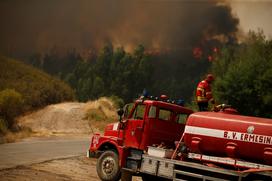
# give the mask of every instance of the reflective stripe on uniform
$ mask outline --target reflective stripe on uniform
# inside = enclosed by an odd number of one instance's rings
[[[197,102],[208,102],[208,99],[205,97],[197,96]]]
[[[206,92],[206,95],[211,95],[213,93],[211,92]]]

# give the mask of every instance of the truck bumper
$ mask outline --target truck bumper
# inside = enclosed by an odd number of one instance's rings
[[[104,152],[102,151],[98,151],[100,150],[94,151],[87,150],[86,152],[86,156],[89,158],[97,158]]]

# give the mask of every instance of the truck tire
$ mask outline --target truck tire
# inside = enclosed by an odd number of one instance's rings
[[[118,154],[113,151],[105,151],[98,159],[97,161],[96,168],[99,178],[103,181],[115,181],[119,180],[121,175],[120,172],[120,168],[119,163]]]

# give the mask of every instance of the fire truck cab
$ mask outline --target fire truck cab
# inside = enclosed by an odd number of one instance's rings
[[[179,140],[181,134],[184,130],[187,117],[194,111],[177,104],[173,101],[171,101],[164,95],[159,97],[152,97],[148,98],[142,97],[135,101],[135,103],[126,105],[123,110],[118,111],[120,118],[119,122],[107,125],[104,132],[104,135],[96,134],[92,137],[90,147],[87,153],[90,156],[95,156],[99,158],[97,164],[97,172],[101,180],[118,180],[120,176],[120,168],[126,167],[128,166],[136,169],[140,164],[142,154],[147,151],[148,146],[162,146],[168,148],[175,148],[175,141]]]
[[[96,134],[92,136],[89,150],[87,152],[87,157],[98,157],[96,168],[99,178],[104,181],[114,181],[119,180],[121,176],[123,181],[131,181],[132,175],[136,174],[142,176],[143,180],[237,180],[241,181],[248,180],[272,180],[272,119],[245,116],[239,115],[237,111],[222,105],[219,110],[212,112],[195,112],[169,99],[164,95],[159,98],[155,97],[141,97],[132,104],[128,104],[123,109],[118,111],[120,118],[119,122],[113,123],[106,126],[104,135]]]

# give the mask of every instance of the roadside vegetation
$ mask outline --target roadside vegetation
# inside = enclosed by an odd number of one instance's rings
[[[74,92],[68,85],[61,81],[37,69],[18,61],[0,55],[0,134],[5,134],[9,130],[15,131],[19,129],[14,126],[15,117],[26,112],[32,111],[39,108],[43,107],[47,105],[65,101],[69,101],[74,100]]]
[[[262,31],[256,32],[250,32],[244,42],[238,45],[227,46],[222,49],[221,53],[213,63],[211,69],[216,78],[213,87],[216,100],[220,103],[226,103],[231,105],[237,109],[241,114],[256,116],[272,118],[272,44],[272,40],[265,37]]]

